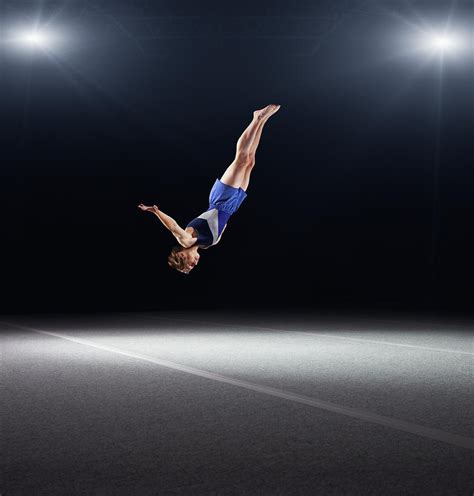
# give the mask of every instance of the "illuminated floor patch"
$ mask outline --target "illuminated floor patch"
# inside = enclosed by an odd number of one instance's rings
[[[474,450],[474,438],[462,436],[412,423],[358,409],[348,407],[279,389],[240,380],[203,370],[179,364],[174,362],[124,350],[114,347],[98,344],[92,341],[65,335],[60,333],[4,322],[4,324],[21,329],[55,337],[105,351],[151,363],[196,376],[231,385],[279,398],[310,406],[316,408],[395,429],[468,449]]]
[[[162,319],[171,321],[197,323],[218,326],[231,326],[241,328],[263,330],[277,332],[281,332],[301,334],[317,337],[336,339],[369,343],[408,348],[439,352],[451,353],[474,356],[474,353],[466,351],[416,345],[369,339],[361,338],[356,338],[344,336],[340,336],[333,334],[322,333],[315,331],[303,331],[274,328],[250,325],[246,325],[229,323],[223,323],[190,319],[175,318],[151,315],[153,316],[143,316],[140,318],[158,319]]]

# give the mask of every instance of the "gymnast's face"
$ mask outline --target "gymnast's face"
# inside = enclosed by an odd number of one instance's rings
[[[191,248],[184,248],[184,249],[180,251],[179,256],[183,261],[185,265],[184,272],[189,273],[199,262],[200,256],[196,251]]]

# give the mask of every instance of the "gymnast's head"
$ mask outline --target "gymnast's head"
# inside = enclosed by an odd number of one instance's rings
[[[170,255],[168,257],[168,265],[174,269],[180,272],[185,274],[189,274],[192,269],[199,263],[200,256],[197,252],[197,250],[195,246],[187,248],[180,246],[174,246],[171,251]]]

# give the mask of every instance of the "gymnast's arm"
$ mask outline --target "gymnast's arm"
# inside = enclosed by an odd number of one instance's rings
[[[144,211],[148,211],[156,215],[165,226],[176,238],[180,244],[184,247],[190,247],[196,242],[196,238],[192,238],[191,234],[182,229],[174,219],[163,212],[155,205],[151,206],[146,206],[140,203],[139,208]]]

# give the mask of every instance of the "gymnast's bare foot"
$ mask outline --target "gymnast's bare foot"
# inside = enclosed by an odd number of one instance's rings
[[[275,113],[280,109],[280,105],[274,104],[272,104],[265,107],[265,108],[254,111],[254,119],[259,120],[265,120]]]

